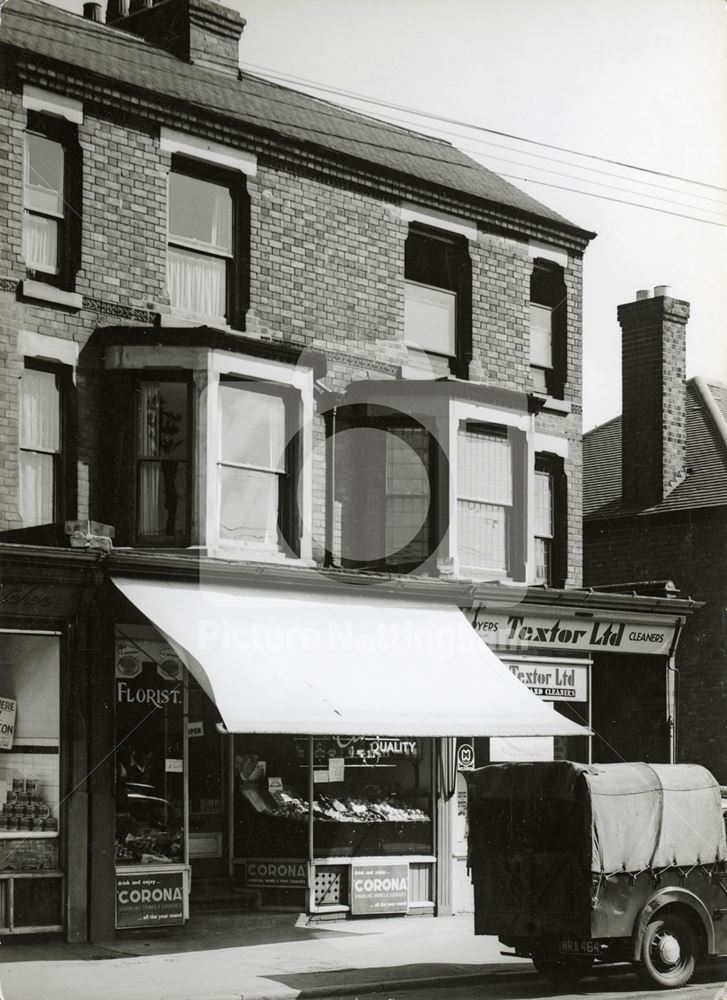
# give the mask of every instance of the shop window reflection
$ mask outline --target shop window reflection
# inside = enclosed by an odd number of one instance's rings
[[[313,844],[315,858],[430,854],[432,850],[432,741],[412,738],[389,739],[374,737],[316,737],[313,742],[314,760]],[[257,737],[236,737],[235,754],[236,813],[235,818],[235,853],[238,858],[306,858],[308,849],[309,812],[308,793],[309,769],[309,740],[305,737]]]
[[[164,643],[125,628],[117,635],[115,680],[116,700],[116,862],[121,865],[180,863],[184,857],[183,830],[183,760],[182,737],[183,705],[183,665]]]

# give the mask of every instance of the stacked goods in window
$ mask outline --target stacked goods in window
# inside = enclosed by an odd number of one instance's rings
[[[39,788],[38,781],[34,779],[13,778],[12,787],[7,789],[5,798],[0,815],[0,832],[26,831],[31,832],[55,832],[58,828],[58,819],[50,815],[51,810]]]

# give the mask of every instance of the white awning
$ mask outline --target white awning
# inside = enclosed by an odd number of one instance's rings
[[[115,585],[151,621],[173,647],[215,703],[229,732],[318,735],[445,736],[542,736],[583,734],[588,731],[553,711],[516,679],[479,637],[458,608],[406,603],[371,593],[369,597],[304,593],[115,577]]]

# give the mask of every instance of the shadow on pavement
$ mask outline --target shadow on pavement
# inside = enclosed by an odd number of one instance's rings
[[[337,932],[329,927],[323,930],[314,926],[306,926],[298,913],[248,915],[234,915],[226,913],[207,913],[193,916],[185,926],[149,931],[120,933],[116,940],[92,944],[73,944],[65,942],[57,935],[32,935],[3,937],[0,952],[0,963],[31,961],[88,961],[173,954],[289,943],[356,934],[351,929]]]

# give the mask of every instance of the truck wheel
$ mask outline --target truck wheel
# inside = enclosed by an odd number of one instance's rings
[[[656,915],[647,926],[641,948],[641,959],[643,970],[652,982],[662,988],[675,988],[683,986],[690,981],[696,966],[697,944],[695,933],[687,920],[677,914],[666,913],[662,916]]]
[[[587,974],[593,964],[593,959],[587,956],[580,956],[564,958],[553,955],[539,953],[532,955],[532,962],[537,971],[554,989],[563,990],[575,985]]]

